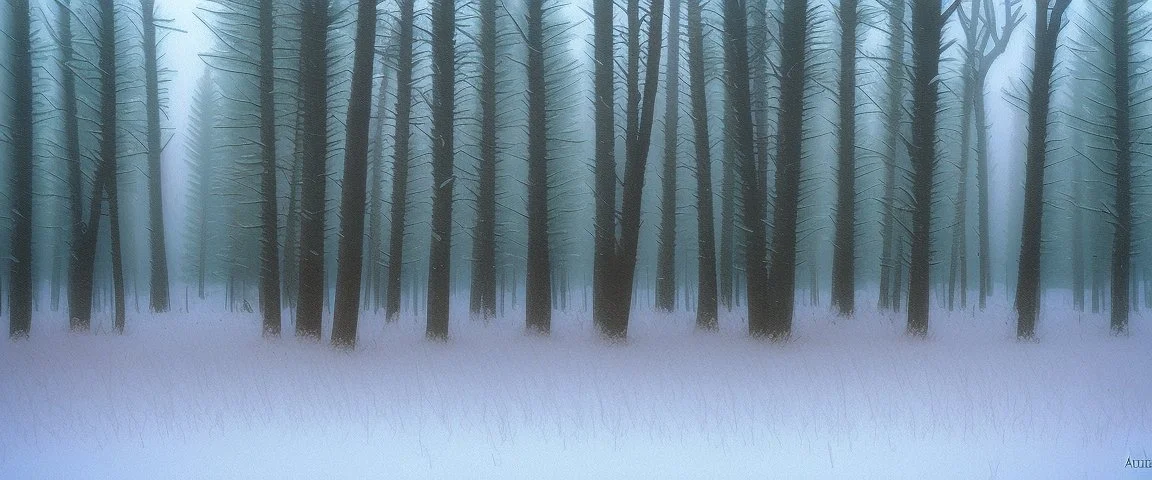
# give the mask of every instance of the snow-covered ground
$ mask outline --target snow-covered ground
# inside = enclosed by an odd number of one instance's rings
[[[983,314],[934,312],[929,340],[904,337],[902,316],[864,312],[854,319],[837,319],[824,308],[800,308],[793,341],[782,345],[747,339],[739,313],[724,318],[721,333],[694,332],[692,314],[637,315],[626,346],[599,342],[584,313],[557,314],[551,338],[525,336],[517,314],[485,325],[457,315],[447,344],[425,342],[422,321],[412,316],[386,327],[378,316],[363,318],[359,349],[350,353],[296,340],[289,324],[282,340],[263,340],[256,315],[229,316],[207,310],[194,314],[130,315],[128,333],[117,337],[98,325],[95,334],[69,335],[64,320],[37,320],[30,341],[0,341],[0,478],[269,478],[1089,478],[1148,478],[1152,471],[1125,468],[1127,459],[1152,459],[1152,333],[1146,316],[1135,315],[1130,337],[1111,337],[1105,316],[1074,314],[1060,302],[1045,309],[1036,343],[1016,342],[1009,308],[1001,301]]]

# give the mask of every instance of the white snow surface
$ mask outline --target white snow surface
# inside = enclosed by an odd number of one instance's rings
[[[362,316],[358,348],[350,353],[295,339],[287,319],[284,338],[269,341],[260,336],[259,316],[202,309],[194,313],[130,314],[126,335],[110,334],[106,319],[89,334],[68,334],[65,318],[38,318],[29,341],[0,341],[0,479],[55,479],[600,478],[965,478],[1150,478],[1152,469],[1125,468],[1128,459],[1152,459],[1152,340],[1146,316],[1135,314],[1129,337],[1110,336],[1107,315],[1075,314],[1064,301],[1050,301],[1042,314],[1036,342],[1018,342],[1010,307],[1002,299],[981,313],[932,311],[929,339],[904,336],[904,316],[864,309],[854,318],[838,318],[823,307],[799,307],[792,341],[780,344],[749,339],[739,310],[724,316],[720,333],[696,332],[693,313],[635,313],[627,344],[613,346],[597,338],[585,312],[556,313],[551,337],[525,336],[521,311],[487,323],[470,319],[463,299],[454,303],[450,340],[444,344],[423,339],[423,317],[409,316],[386,326],[379,315]]]

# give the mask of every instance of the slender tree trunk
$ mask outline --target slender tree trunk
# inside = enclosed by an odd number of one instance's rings
[[[371,306],[373,313],[377,311],[383,303],[384,282],[382,253],[383,249],[383,221],[384,209],[383,186],[385,156],[384,152],[385,120],[387,116],[387,95],[389,80],[389,68],[386,61],[382,60],[380,81],[377,94],[377,120],[372,153],[372,181],[370,193],[370,206],[368,232],[368,243],[365,247],[366,260],[365,265],[365,278],[368,285],[365,292],[365,308]]]
[[[412,78],[413,44],[414,0],[400,0],[397,43],[398,47],[397,68],[396,116],[395,125],[391,202],[387,294],[385,313],[387,322],[395,321],[400,312],[403,259],[403,249],[406,226],[408,177],[410,160],[409,146],[411,138]]]
[[[661,203],[661,219],[659,235],[656,287],[656,306],[658,310],[669,312],[675,310],[676,300],[676,252],[677,204],[676,200],[679,135],[680,19],[680,0],[671,0],[669,4],[670,12],[668,23],[669,28],[668,41],[668,59],[665,72],[666,94],[664,133],[664,149]]]
[[[453,195],[454,187],[454,150],[455,68],[455,43],[456,11],[455,0],[433,0],[431,9],[432,85],[432,199],[431,236],[428,271],[427,338],[443,340],[448,336],[450,293],[450,273]]]
[[[33,180],[34,151],[32,118],[34,91],[32,63],[31,20],[31,10],[27,0],[11,0],[11,12],[7,32],[12,41],[10,63],[6,66],[13,78],[11,86],[13,106],[8,126],[13,158],[11,199],[13,203],[12,210],[11,252],[9,300],[10,338],[28,337],[30,331],[34,291],[32,270]]]
[[[77,306],[74,293],[84,289],[79,285],[81,265],[85,262],[80,255],[80,250],[84,240],[85,223],[83,217],[83,179],[78,120],[78,104],[76,95],[75,76],[73,69],[74,49],[72,41],[73,37],[71,27],[72,13],[70,9],[70,2],[64,2],[59,5],[57,36],[60,45],[61,53],[62,118],[64,131],[64,144],[66,157],[68,164],[68,175],[71,224],[68,269],[68,300],[70,316],[70,327],[76,329],[76,318],[71,315]],[[98,209],[97,205],[91,208]]]
[[[735,124],[729,132],[737,149],[736,164],[743,178],[742,187],[746,235],[745,256],[748,296],[747,309],[749,334],[753,336],[786,336],[788,331],[779,329],[778,319],[771,317],[766,292],[780,293],[780,290],[768,290],[766,239],[764,219],[763,193],[760,189],[759,174],[755,159],[755,139],[753,133],[751,88],[747,38],[747,10],[739,0],[725,0],[723,5],[725,65],[728,76],[729,98],[732,102]],[[801,37],[800,55],[803,56],[803,33]],[[802,59],[799,66],[802,80],[803,63]]]
[[[1047,155],[1047,134],[1049,123],[1049,108],[1051,96],[1051,84],[1058,38],[1061,27],[1063,11],[1071,0],[1057,0],[1057,4],[1049,15],[1049,0],[1037,0],[1035,52],[1029,100],[1029,114],[1024,205],[1020,258],[1015,303],[1018,316],[1017,327],[1018,338],[1028,340],[1033,338],[1040,305],[1040,272],[1044,178]]]
[[[719,285],[719,304],[726,310],[733,309],[736,231],[740,228],[736,214],[737,194],[737,174],[735,160],[736,147],[733,141],[731,132],[736,122],[734,118],[733,102],[725,89],[723,136],[724,152],[721,185],[721,216],[718,277]]]
[[[367,196],[367,173],[373,66],[377,19],[376,12],[376,0],[359,0],[358,4],[351,91],[347,114],[344,172],[341,194],[341,233],[339,241],[335,300],[331,341],[335,347],[353,349],[356,343],[362,279],[365,208]]]
[[[1084,203],[1082,158],[1073,158],[1072,163],[1072,201],[1071,216],[1072,282],[1073,308],[1078,312],[1083,312],[1085,308],[1085,267],[1084,222],[1083,213]]]
[[[938,79],[941,41],[942,12],[940,2],[918,1],[913,3],[913,93],[911,157],[913,183],[911,193],[912,205],[911,252],[909,267],[909,286],[907,316],[907,330],[909,334],[922,337],[927,335],[930,300],[931,240],[932,202],[935,178],[938,95]]]
[[[655,100],[658,84],[662,34],[663,0],[653,0],[650,7],[650,18],[658,19],[649,23],[646,54],[644,87],[640,105],[637,128],[628,144],[623,186],[620,218],[621,230],[619,245],[614,254],[609,279],[609,306],[603,332],[607,338],[617,341],[626,340],[629,321],[630,307],[634,293],[635,270],[641,221],[642,197],[647,159],[649,153],[654,114]]]
[[[790,335],[795,299],[795,289],[798,213],[800,193],[806,66],[808,0],[798,0],[785,3],[780,26],[782,47],[781,72],[789,72],[781,78],[781,105],[778,124],[779,128],[776,179],[776,206],[774,214],[772,255],[767,281],[766,311],[759,329],[750,333],[784,339]],[[749,297],[766,297],[753,288],[750,276]],[[752,298],[749,298],[749,318],[752,319]]]
[[[497,162],[497,49],[497,0],[479,0],[480,32],[477,46],[481,54],[479,95],[480,99],[480,139],[477,178],[476,219],[473,232],[472,273],[470,293],[470,312],[486,319],[495,315],[496,257],[496,184]]]
[[[832,277],[832,303],[841,316],[850,316],[854,313],[856,244],[856,160],[855,156],[856,124],[856,91],[857,85],[856,56],[858,9],[856,0],[840,0],[839,15],[841,31],[840,54],[839,117],[837,185],[837,199]]]
[[[327,111],[328,83],[327,31],[329,22],[328,0],[303,0],[302,5],[301,48],[301,65],[300,78],[302,93],[301,101],[303,118],[302,143],[303,151],[301,189],[299,260],[299,298],[296,325],[296,337],[319,340],[321,336],[321,320],[324,306],[326,285],[324,266],[325,211],[327,172],[326,163],[328,142]]]
[[[694,132],[698,241],[698,299],[696,323],[698,329],[717,330],[717,300],[716,265],[714,237],[713,200],[711,173],[711,164],[707,101],[706,97],[707,83],[704,70],[704,51],[701,0],[688,0],[687,10],[690,83],[694,127]]]
[[[975,125],[977,145],[978,220],[979,250],[979,308],[983,311],[986,307],[987,299],[992,293],[993,287],[991,273],[990,230],[989,207],[989,172],[987,114],[985,108],[985,71],[978,73],[974,87],[973,109],[975,114]]]
[[[881,310],[892,308],[893,270],[898,259],[894,255],[895,244],[900,241],[896,238],[896,174],[900,148],[904,141],[901,132],[903,121],[905,87],[904,64],[906,34],[904,29],[905,11],[905,0],[892,0],[887,7],[888,15],[888,55],[886,65],[886,83],[887,91],[885,112],[885,141],[883,213],[881,231],[882,240],[880,270],[879,298],[878,305]]]
[[[1112,89],[1115,103],[1115,129],[1113,136],[1116,156],[1114,178],[1116,187],[1114,200],[1115,218],[1111,264],[1111,289],[1112,293],[1111,328],[1114,334],[1127,334],[1129,313],[1128,306],[1129,285],[1131,270],[1133,214],[1132,173],[1132,154],[1133,142],[1131,122],[1132,115],[1131,56],[1132,41],[1130,29],[1128,1],[1112,0],[1111,5],[1111,30],[1114,72]],[[1055,44],[1055,39],[1050,41]]]
[[[141,0],[141,5],[147,121],[146,139],[148,170],[149,220],[151,273],[150,290],[150,307],[153,312],[167,312],[170,308],[170,297],[163,208],[161,149],[161,131],[159,115],[159,97],[156,30],[154,17],[155,0]]]
[[[608,334],[606,320],[611,313],[611,280],[616,244],[616,194],[617,186],[615,150],[615,127],[614,47],[613,0],[593,0],[594,111],[596,144],[594,166],[594,195],[595,199],[594,232],[593,299],[593,322],[601,334]]]
[[[966,308],[968,286],[967,275],[967,209],[969,165],[971,158],[972,102],[975,94],[974,85],[978,67],[976,63],[978,56],[983,54],[977,42],[978,29],[974,27],[966,30],[965,62],[962,70],[963,82],[961,97],[961,134],[959,172],[952,229],[952,239],[948,279],[948,310],[954,310],[957,290],[959,290],[961,309]],[[969,21],[974,25],[981,21],[981,1],[972,1],[972,10]]]
[[[545,79],[545,61],[543,24],[544,10],[543,0],[528,0],[526,4],[527,97],[528,117],[528,175],[527,179],[528,199],[528,241],[525,302],[526,310],[526,328],[530,333],[549,334],[551,325],[552,298],[550,294],[552,286],[549,234],[548,182],[547,119],[547,87]]]
[[[263,322],[263,333],[268,336],[279,336],[281,331],[281,311],[278,231],[276,142],[274,84],[275,72],[274,67],[273,0],[260,0],[259,7],[260,79],[260,92],[261,184],[261,190],[260,289],[260,299]]]

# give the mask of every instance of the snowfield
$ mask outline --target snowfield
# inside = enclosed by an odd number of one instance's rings
[[[203,311],[156,316],[131,314],[125,336],[111,335],[106,313],[97,315],[94,334],[69,334],[63,317],[35,320],[30,341],[0,341],[0,478],[20,479],[571,478],[1046,478],[1150,478],[1152,469],[1125,468],[1127,459],[1152,459],[1152,339],[1146,315],[1134,314],[1130,337],[1111,337],[1105,315],[1076,314],[1062,301],[1050,301],[1040,320],[1037,343],[1017,342],[1010,307],[1002,301],[983,313],[933,311],[929,340],[907,339],[902,316],[863,311],[854,319],[837,319],[824,307],[800,307],[792,341],[783,345],[750,340],[739,312],[723,318],[720,333],[694,332],[692,313],[635,315],[627,345],[609,345],[597,339],[585,313],[557,313],[551,338],[524,336],[521,312],[486,324],[468,319],[464,299],[455,304],[451,340],[443,344],[424,341],[422,317],[409,316],[387,326],[378,315],[362,318],[359,349],[349,353],[294,339],[289,321],[281,340],[262,340],[258,316]]]

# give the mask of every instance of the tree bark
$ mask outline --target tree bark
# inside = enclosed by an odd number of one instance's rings
[[[299,296],[296,325],[296,336],[317,341],[321,338],[321,324],[326,286],[324,271],[325,209],[327,173],[326,163],[328,143],[327,110],[328,82],[327,30],[329,22],[328,0],[303,0],[302,5],[301,48],[301,69],[300,73],[302,118],[302,150],[299,260]]]
[[[766,310],[758,330],[750,333],[781,339],[790,336],[794,306],[797,245],[796,245],[801,174],[806,66],[808,1],[804,0],[785,2],[780,28],[782,47],[781,71],[786,73],[781,79],[781,105],[778,124],[779,132],[776,175],[775,179],[776,205],[774,213],[772,255],[767,281],[767,296],[753,289],[751,273],[749,279],[749,317],[751,321],[753,297],[759,297],[767,301]]]
[[[543,0],[527,0],[526,5],[526,52],[528,135],[528,175],[527,179],[528,199],[528,241],[525,302],[527,332],[549,335],[551,326],[551,315],[553,299],[551,294],[553,283],[550,257],[548,191],[547,106],[547,87],[545,79],[545,62],[543,22],[544,12]]]
[[[347,115],[344,172],[341,194],[341,233],[339,241],[336,285],[331,342],[335,347],[353,349],[356,343],[362,279],[365,208],[367,197],[367,173],[369,132],[371,117],[371,97],[376,25],[376,0],[359,0],[358,4],[351,89]]]
[[[680,0],[671,0],[669,4],[670,13],[668,21],[668,58],[666,67],[665,82],[666,101],[665,106],[663,169],[662,174],[661,218],[658,247],[656,290],[656,309],[667,312],[675,310],[676,302],[676,253],[677,204],[676,200],[678,160],[679,132],[680,20]]]
[[[839,15],[841,32],[840,53],[839,117],[837,184],[837,198],[832,277],[832,304],[841,316],[851,316],[854,311],[855,301],[856,211],[856,160],[855,156],[856,126],[856,94],[857,82],[856,59],[858,16],[857,0],[840,0]]]
[[[707,330],[717,330],[717,296],[712,184],[708,113],[706,94],[707,88],[704,67],[704,50],[701,0],[688,0],[687,13],[690,83],[694,128],[694,134],[698,239],[697,328]]]
[[[167,312],[170,308],[170,296],[164,223],[161,152],[161,131],[159,115],[159,98],[156,30],[154,17],[155,0],[141,0],[142,27],[144,59],[147,127],[146,132],[146,140],[148,172],[149,220],[151,275],[150,288],[150,307],[153,312]]]
[[[883,213],[881,224],[881,251],[879,297],[878,305],[881,310],[892,309],[892,290],[899,287],[893,285],[893,269],[899,260],[894,253],[895,244],[899,242],[896,229],[896,204],[897,162],[904,139],[901,133],[903,121],[905,88],[906,84],[904,76],[905,66],[904,60],[906,35],[904,27],[905,15],[905,0],[892,0],[886,9],[888,14],[888,56],[886,60],[886,74],[885,139],[884,182]]]
[[[274,90],[274,39],[273,0],[259,0],[259,42],[260,46],[259,69],[260,95],[261,185],[260,292],[260,302],[262,306],[263,332],[266,336],[279,336],[281,331],[281,309],[277,202],[276,117]]]
[[[1061,29],[1064,12],[1071,0],[1057,0],[1049,14],[1049,0],[1037,0],[1035,20],[1035,51],[1029,100],[1028,136],[1021,249],[1015,301],[1017,315],[1017,337],[1023,340],[1033,339],[1040,305],[1040,272],[1044,178],[1047,155],[1047,134],[1049,123],[1049,107],[1051,98],[1051,84],[1058,38]]]
[[[30,331],[34,290],[32,271],[33,184],[34,153],[33,148],[33,105],[34,91],[32,61],[31,12],[28,0],[12,0],[8,34],[12,41],[9,69],[12,76],[12,116],[8,125],[13,158],[12,171],[12,205],[11,258],[9,280],[9,304],[10,338],[28,337]]]
[[[907,313],[907,330],[910,335],[922,337],[927,336],[930,301],[931,237],[932,203],[935,178],[938,93],[938,78],[941,43],[941,27],[944,22],[940,2],[918,1],[913,3],[913,80],[912,139],[909,153],[912,165],[912,206],[911,251],[908,276],[909,286]]]
[[[497,5],[496,0],[479,0],[480,31],[477,43],[481,55],[479,96],[480,100],[480,139],[477,178],[476,219],[473,232],[472,273],[470,293],[470,310],[472,314],[487,319],[495,316],[496,272],[496,184],[498,141],[497,134]]]
[[[403,248],[406,228],[408,179],[410,159],[412,87],[414,0],[400,0],[398,3],[400,11],[398,22],[397,90],[396,94],[394,147],[391,201],[387,293],[385,313],[387,322],[394,322],[400,313],[403,259]]]
[[[616,196],[617,184],[615,150],[615,122],[614,47],[613,0],[593,0],[593,4],[594,114],[595,127],[594,190],[595,203],[594,228],[593,305],[593,321],[600,334],[608,334],[606,320],[611,313],[611,277],[616,245]]]
[[[1111,5],[1111,30],[1114,72],[1112,90],[1115,102],[1115,129],[1113,136],[1116,157],[1114,174],[1115,188],[1114,208],[1116,213],[1114,228],[1111,264],[1111,329],[1114,334],[1127,334],[1129,312],[1128,303],[1131,262],[1133,217],[1132,172],[1132,154],[1133,142],[1131,122],[1132,116],[1131,55],[1132,51],[1128,1],[1112,0]]]
[[[448,335],[450,292],[450,273],[454,171],[455,47],[456,11],[455,0],[433,0],[431,10],[432,80],[431,132],[432,152],[432,203],[431,236],[428,271],[427,322],[426,336],[431,339],[446,340]]]

